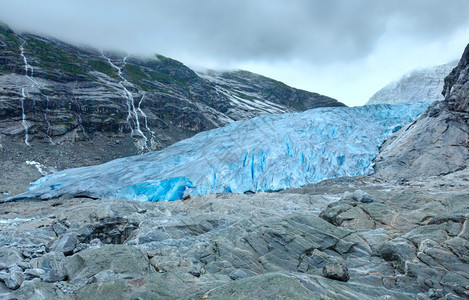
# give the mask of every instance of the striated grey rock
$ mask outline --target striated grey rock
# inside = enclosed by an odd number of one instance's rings
[[[14,265],[22,262],[24,258],[23,257],[22,253],[18,249],[8,248],[0,248],[0,263],[1,269],[3,269],[7,268],[12,265]]]
[[[23,270],[23,271],[27,269],[31,268],[31,266],[29,262],[26,261],[22,261],[15,264]]]
[[[1,292],[0,290],[0,297],[5,300],[17,300],[17,298],[13,293],[9,292]]]
[[[61,294],[57,293],[52,283],[43,282],[35,281],[22,287],[14,292],[15,299],[41,300],[54,299]]]
[[[469,156],[468,150],[469,116],[469,47],[466,48],[460,62],[446,78],[443,93],[445,100],[440,102],[433,103],[421,117],[406,127],[400,130],[392,137],[382,145],[380,154],[375,160],[375,177],[391,179],[407,179],[448,174],[467,168]]]
[[[392,261],[396,263],[396,267],[403,273],[405,272],[405,263],[416,259],[416,254],[417,250],[413,244],[409,241],[401,238],[397,238],[386,242],[380,246],[377,250],[377,255],[381,257],[387,261]]]
[[[403,76],[398,80],[387,85],[373,95],[366,104],[388,104],[408,102],[419,101],[440,101],[445,99],[441,94],[441,90],[443,89],[445,78],[457,64],[457,61],[449,63],[435,66],[411,72]]]
[[[212,299],[226,299],[230,298],[235,299],[313,299],[316,294],[309,290],[302,285],[299,279],[291,277],[287,275],[274,273],[270,274],[260,275],[255,277],[242,279],[228,283],[227,285],[209,291],[203,295],[205,298]]]
[[[5,279],[6,278],[8,277],[8,272],[6,271],[0,271],[0,281],[2,281],[2,283]]]
[[[373,198],[368,194],[365,192],[361,190],[357,190],[352,193],[350,193],[346,192],[342,198],[341,201],[358,201],[364,203],[369,203],[373,202]]]
[[[36,268],[32,268],[34,269],[26,269],[24,272],[25,280],[30,280],[34,278],[43,278],[45,274],[45,271],[42,269]]]

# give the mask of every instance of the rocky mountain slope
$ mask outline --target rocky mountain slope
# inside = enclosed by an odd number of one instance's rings
[[[367,103],[368,104],[399,103],[418,101],[432,101],[443,100],[444,98],[441,94],[441,90],[443,89],[444,79],[450,72],[456,66],[457,62],[452,62],[447,64],[439,65],[432,67],[414,71],[405,75],[400,79],[387,85],[372,96]]]
[[[466,169],[469,162],[469,155],[468,151],[469,143],[469,47],[467,47],[459,63],[445,79],[444,88],[442,94],[446,97],[444,101],[433,103],[423,115],[387,141],[382,147],[380,155],[376,159],[376,176],[388,179],[408,179],[418,177],[445,175],[460,170]]]
[[[17,186],[25,187],[28,183],[51,171],[100,163],[114,159],[162,148],[202,131],[223,126],[235,121],[263,114],[301,111],[315,107],[344,105],[332,98],[292,88],[280,82],[245,71],[196,73],[178,61],[160,55],[150,58],[139,58],[74,46],[52,39],[26,34],[17,34],[4,25],[0,25],[0,158],[3,174],[0,178],[0,193],[16,193]],[[39,173],[36,166],[43,165]]]
[[[3,25],[0,29],[1,62],[0,71],[0,132],[5,135],[22,137],[27,145],[41,141],[53,143],[66,139],[79,140],[91,139],[96,132],[111,134],[125,133],[131,135],[140,149],[162,147],[201,131],[226,125],[234,121],[266,113],[276,113],[298,111],[325,106],[344,106],[337,101],[328,97],[291,88],[280,82],[245,71],[218,73],[211,72],[201,77],[180,62],[159,55],[145,59],[77,47],[54,40],[26,34],[18,35]]]

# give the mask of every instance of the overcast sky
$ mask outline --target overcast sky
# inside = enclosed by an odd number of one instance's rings
[[[448,62],[459,58],[469,40],[469,0],[184,0],[39,0],[0,0],[0,19],[15,30],[48,35],[71,43],[88,45],[107,50],[121,50],[137,55],[151,55],[158,53],[179,60],[192,67],[202,67],[218,69],[246,69],[284,82],[294,87],[321,93],[335,98],[349,105],[362,105],[378,90],[389,82],[414,69]]]

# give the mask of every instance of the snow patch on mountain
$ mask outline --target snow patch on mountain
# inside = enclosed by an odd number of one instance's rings
[[[261,95],[262,88],[254,89],[252,88],[257,84],[253,78],[244,77],[245,82],[224,77],[222,72],[208,71],[203,73],[199,71],[198,76],[212,83],[217,93],[227,97],[231,106],[225,114],[237,120],[242,119],[249,119],[264,114],[273,114],[289,112],[294,112],[294,110],[286,106],[269,101],[265,99],[265,95]]]
[[[440,101],[444,99],[441,93],[444,83],[444,79],[456,65],[456,61],[450,63],[414,71],[405,75],[400,79],[387,85],[372,96],[366,104],[402,103],[416,101]]]
[[[198,134],[192,138],[181,141],[163,150],[136,156],[117,159],[101,165],[65,170],[42,178],[33,183],[28,192],[11,198],[18,199],[31,197],[50,198],[66,194],[87,196],[99,198],[110,197],[152,201],[181,199],[185,194],[193,196],[204,194],[230,192],[234,193],[271,191],[300,186],[334,177],[363,175],[370,174],[373,170],[371,163],[384,140],[394,132],[415,119],[424,112],[429,103],[425,102],[415,102],[406,104],[390,105],[376,105],[348,108],[319,108],[300,113],[294,113],[279,115],[265,115],[249,120],[235,122],[227,126]]]

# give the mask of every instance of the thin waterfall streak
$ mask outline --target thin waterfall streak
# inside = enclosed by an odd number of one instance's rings
[[[149,131],[151,134],[153,139],[155,137],[155,133],[149,128],[148,123],[148,118],[147,116],[141,108],[141,105],[143,101],[145,98],[145,94],[142,93],[142,96],[138,104],[138,110],[140,113],[144,118],[144,125],[147,131]]]
[[[21,101],[22,115],[22,126],[24,127],[25,137],[25,143],[27,146],[31,146],[29,142],[28,124],[27,123],[25,110],[24,101],[26,99],[25,90],[26,89],[22,88],[22,97]]]

